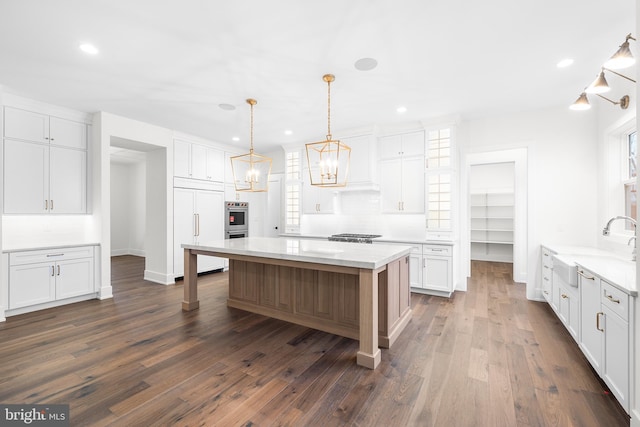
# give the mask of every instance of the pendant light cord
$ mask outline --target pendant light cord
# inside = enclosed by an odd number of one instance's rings
[[[331,79],[327,79],[328,89],[328,110],[327,108],[328,114],[328,128],[327,139],[328,141],[332,139],[331,130],[331,91],[330,87],[331,83]]]

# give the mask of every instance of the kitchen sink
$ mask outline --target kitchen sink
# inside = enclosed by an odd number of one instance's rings
[[[579,286],[578,285],[577,265],[570,259],[561,255],[553,255],[552,258],[553,265],[553,269],[554,273],[558,275],[562,280],[571,286],[575,287]]]

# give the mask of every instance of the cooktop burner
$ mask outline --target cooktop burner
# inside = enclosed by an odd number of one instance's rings
[[[372,243],[374,238],[382,237],[380,236],[382,235],[370,234],[343,233],[339,234],[334,234],[327,239],[330,241],[354,242],[359,243]]]

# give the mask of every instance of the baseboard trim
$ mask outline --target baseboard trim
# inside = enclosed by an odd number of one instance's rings
[[[105,286],[107,287],[102,287],[99,292],[98,299],[101,300],[113,298],[112,290],[112,286]]]
[[[128,248],[130,249],[112,249],[111,252],[111,256],[118,256],[131,255],[136,256],[145,257],[145,251],[141,249],[134,249]]]
[[[166,274],[150,271],[145,269],[144,274],[144,280],[150,281],[156,283],[164,285],[171,285],[175,284],[175,281],[173,275]]]
[[[633,409],[635,410],[631,410],[631,416],[630,427],[640,427],[640,409],[637,410]]]

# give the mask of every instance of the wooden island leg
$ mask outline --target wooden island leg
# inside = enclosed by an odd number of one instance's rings
[[[378,270],[367,270],[361,269],[359,275],[359,296],[360,300],[359,315],[359,350],[357,354],[357,364],[374,370],[379,364],[381,360],[381,353],[378,345]]]
[[[197,255],[188,249],[184,249],[184,300],[182,304],[182,311],[191,311],[199,308],[199,303],[197,295]]]

